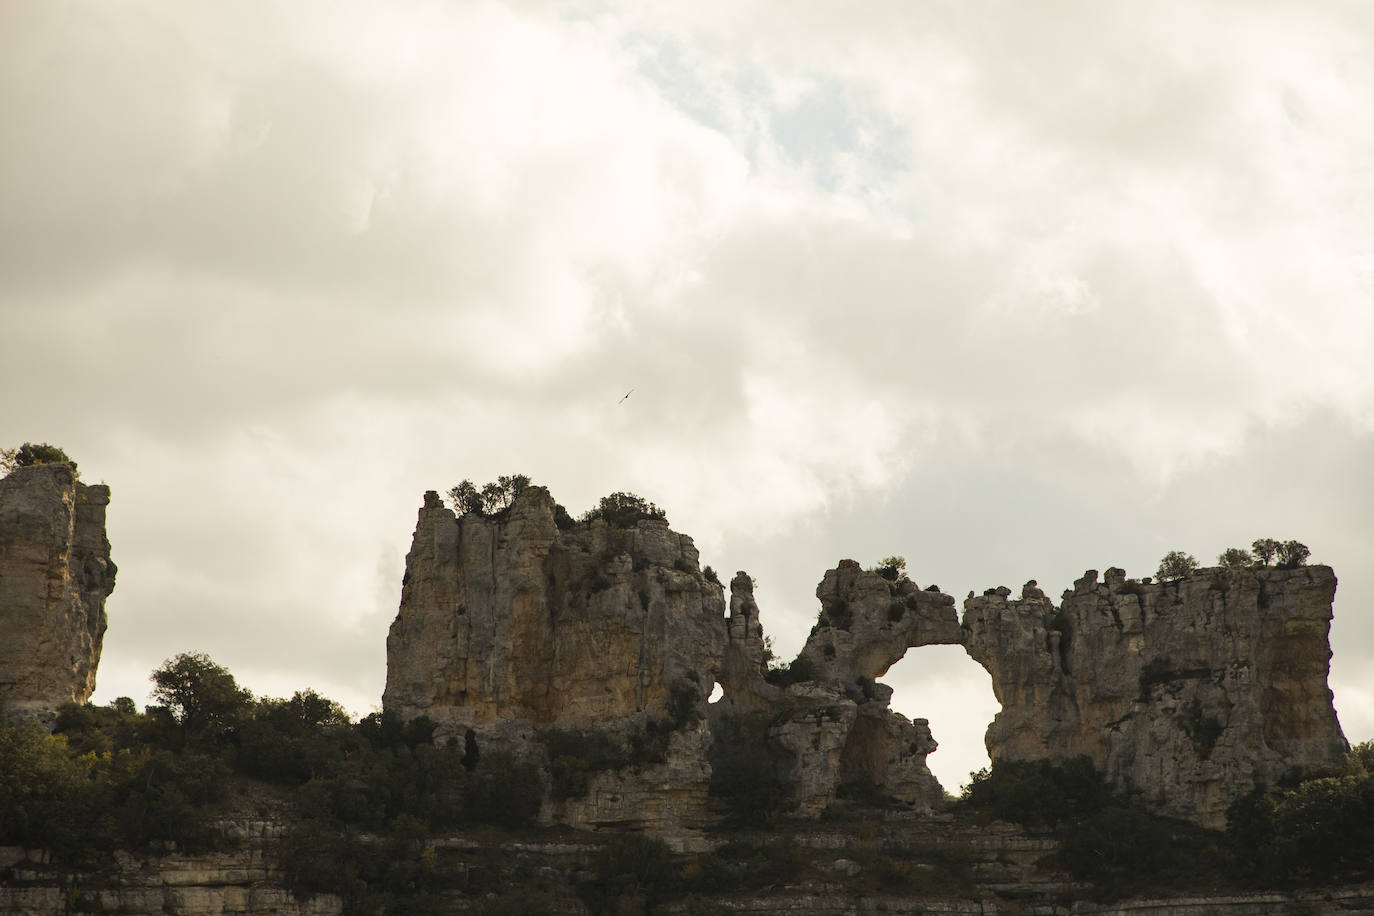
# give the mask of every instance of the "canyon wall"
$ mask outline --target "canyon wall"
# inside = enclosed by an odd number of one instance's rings
[[[1115,788],[1136,793],[1155,810],[1222,828],[1229,803],[1259,784],[1271,784],[1297,769],[1340,761],[1347,746],[1337,721],[1327,680],[1331,655],[1328,636],[1337,579],[1328,566],[1292,568],[1203,569],[1174,582],[1129,581],[1122,570],[1089,571],[1068,590],[1057,608],[1032,581],[1015,600],[1005,587],[967,598],[962,624],[963,642],[969,654],[989,671],[1002,710],[988,729],[986,743],[992,760],[1061,760],[1087,755]]]
[[[0,701],[9,716],[48,718],[65,702],[85,702],[93,692],[107,621],[104,602],[114,588],[116,569],[104,528],[109,487],[82,485],[68,464],[46,464],[16,469],[0,481],[0,635]]]

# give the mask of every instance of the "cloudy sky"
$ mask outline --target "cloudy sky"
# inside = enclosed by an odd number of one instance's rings
[[[815,617],[814,584],[838,559],[906,555],[913,579],[956,595],[1033,578],[1056,595],[1089,567],[1149,576],[1170,548],[1204,560],[1261,536],[1301,539],[1339,575],[1332,672],[1337,708],[1351,741],[1374,737],[1374,7],[1353,2],[718,2],[74,2],[6,0],[0,10],[0,441],[62,444],[90,482],[110,483],[109,533],[120,570],[95,700],[148,694],[148,672],[177,651],[205,650],[260,695],[313,687],[364,714],[378,705],[405,555],[424,490],[523,471],[576,513],[615,489],[656,501],[717,570],[755,574],[765,627],[789,657]],[[950,790],[983,761],[980,734],[996,708],[987,676],[956,647],[915,650],[888,675],[899,710],[929,719],[942,748],[929,762]]]

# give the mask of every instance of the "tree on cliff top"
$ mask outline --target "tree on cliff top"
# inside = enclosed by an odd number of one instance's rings
[[[1187,576],[1199,567],[1198,561],[1192,556],[1181,551],[1169,551],[1161,561],[1156,574],[1157,578],[1164,581],[1179,579]]]
[[[171,711],[187,736],[217,738],[229,732],[248,714],[252,701],[252,693],[239,687],[234,676],[203,653],[182,653],[167,661],[151,674],[155,687],[151,694],[161,705]]]
[[[1277,550],[1278,567],[1285,569],[1292,569],[1305,564],[1310,555],[1310,551],[1307,546],[1294,540],[1289,540],[1282,543]]]
[[[666,522],[666,511],[632,493],[616,492],[600,499],[597,507],[589,510],[581,517],[580,522],[590,522],[599,519],[614,527],[625,528],[632,528],[641,520],[658,520]]]
[[[0,470],[7,474],[18,468],[44,464],[64,463],[70,465],[74,474],[77,474],[77,463],[70,458],[62,448],[44,443],[30,443],[26,442],[17,448],[0,449]]]
[[[514,500],[531,482],[527,474],[501,475],[496,481],[487,483],[479,489],[470,479],[465,479],[448,491],[448,495],[459,515],[472,513],[484,517],[494,516],[508,508]]]

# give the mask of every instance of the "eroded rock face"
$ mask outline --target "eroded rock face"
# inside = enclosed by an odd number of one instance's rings
[[[1347,746],[1338,724],[1327,683],[1330,654],[1328,638],[1336,580],[1328,566],[1201,570],[1179,581],[1143,584],[1126,578],[1122,569],[1108,569],[1102,582],[1092,570],[1065,592],[1059,609],[1031,581],[1016,601],[1004,587],[966,600],[962,626],[965,649],[989,671],[1002,710],[987,731],[986,742],[991,759],[1065,759],[1086,754],[1116,788],[1136,791],[1160,811],[1214,827],[1224,826],[1227,805],[1257,784],[1269,784],[1297,768],[1337,762]]]
[[[104,603],[114,587],[116,571],[105,530],[105,508],[109,501],[109,487],[83,485],[67,464],[49,464],[17,469],[0,481],[0,698],[10,715],[47,719],[65,702],[85,702],[93,692],[107,620]]]
[[[539,759],[548,728],[597,733],[626,746],[634,733],[672,728],[663,761],[593,775],[588,796],[549,801],[543,819],[583,826],[620,826],[664,831],[703,823],[710,770],[706,762],[710,736],[703,720],[706,696],[719,674],[725,638],[723,589],[703,576],[691,538],[672,531],[664,521],[645,520],[628,530],[597,522],[560,530],[555,523],[554,501],[543,487],[528,487],[499,518],[454,515],[433,491],[426,494],[407,563],[400,609],[388,636],[388,674],[383,706],[407,718],[425,714],[440,724],[439,734],[464,738],[470,728],[482,748],[496,748]]]
[[[925,719],[911,720],[889,709],[892,688],[874,681],[914,646],[959,643],[960,633],[952,596],[922,591],[907,579],[893,583],[847,559],[825,574],[816,591],[823,607],[817,623],[791,669],[801,678],[785,686],[767,683],[762,658],[762,631],[750,578],[742,572],[733,579],[723,706],[717,716],[768,716],[767,743],[778,751],[800,812],[818,815],[842,792],[882,795],[927,812],[939,804],[944,794],[924,759],[937,748]]]

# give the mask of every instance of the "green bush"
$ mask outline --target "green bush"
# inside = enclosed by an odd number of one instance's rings
[[[1046,761],[1000,761],[971,775],[970,783],[964,787],[958,805],[961,810],[1033,827],[1052,827],[1062,822],[1101,810],[1110,796],[1101,776],[1087,757],[1077,757],[1058,766]]]
[[[836,599],[828,606],[822,609],[818,617],[818,626],[828,626],[843,630],[848,630],[852,622],[852,610],[844,599]]]
[[[458,515],[474,514],[480,517],[492,517],[501,515],[511,506],[517,496],[531,484],[530,478],[522,474],[499,476],[496,481],[487,483],[479,489],[470,479],[464,479],[447,493]],[[555,521],[559,521],[556,506]]]
[[[1293,540],[1282,542],[1277,551],[1278,567],[1282,569],[1290,569],[1305,565],[1310,555],[1310,549],[1305,545]]]
[[[551,728],[542,735],[549,754],[551,781],[550,794],[557,799],[580,798],[588,793],[590,776],[598,772],[620,769],[631,764],[631,757],[627,750],[607,733],[594,730],[570,730]]]
[[[652,520],[667,521],[666,512],[653,504],[634,494],[623,492],[615,492],[600,499],[598,505],[584,514],[579,521],[590,522],[600,519],[613,528],[632,529],[642,520]]]
[[[890,582],[896,582],[906,577],[906,561],[904,557],[894,555],[880,560],[873,571]]]
[[[70,465],[73,474],[79,476],[76,463],[59,447],[44,443],[36,444],[27,442],[16,448],[8,449],[0,449],[0,470],[7,474],[18,468],[47,464],[64,463]]]
[[[770,684],[783,688],[798,683],[814,680],[816,673],[815,666],[809,657],[799,654],[792,662],[785,666],[769,668],[765,673],[765,680]]]
[[[1156,573],[1156,578],[1162,581],[1177,580],[1188,576],[1199,567],[1198,561],[1190,555],[1180,551],[1170,551],[1162,558]]]
[[[1351,751],[1344,766],[1333,773],[1304,778],[1291,788],[1260,789],[1233,803],[1228,812],[1227,835],[1241,874],[1249,880],[1291,886],[1368,880],[1374,877],[1374,775],[1365,762],[1374,755],[1374,743],[1366,742]]]
[[[1218,566],[1234,569],[1245,568],[1254,564],[1255,559],[1251,552],[1243,548],[1232,547],[1224,550],[1218,557]]]

